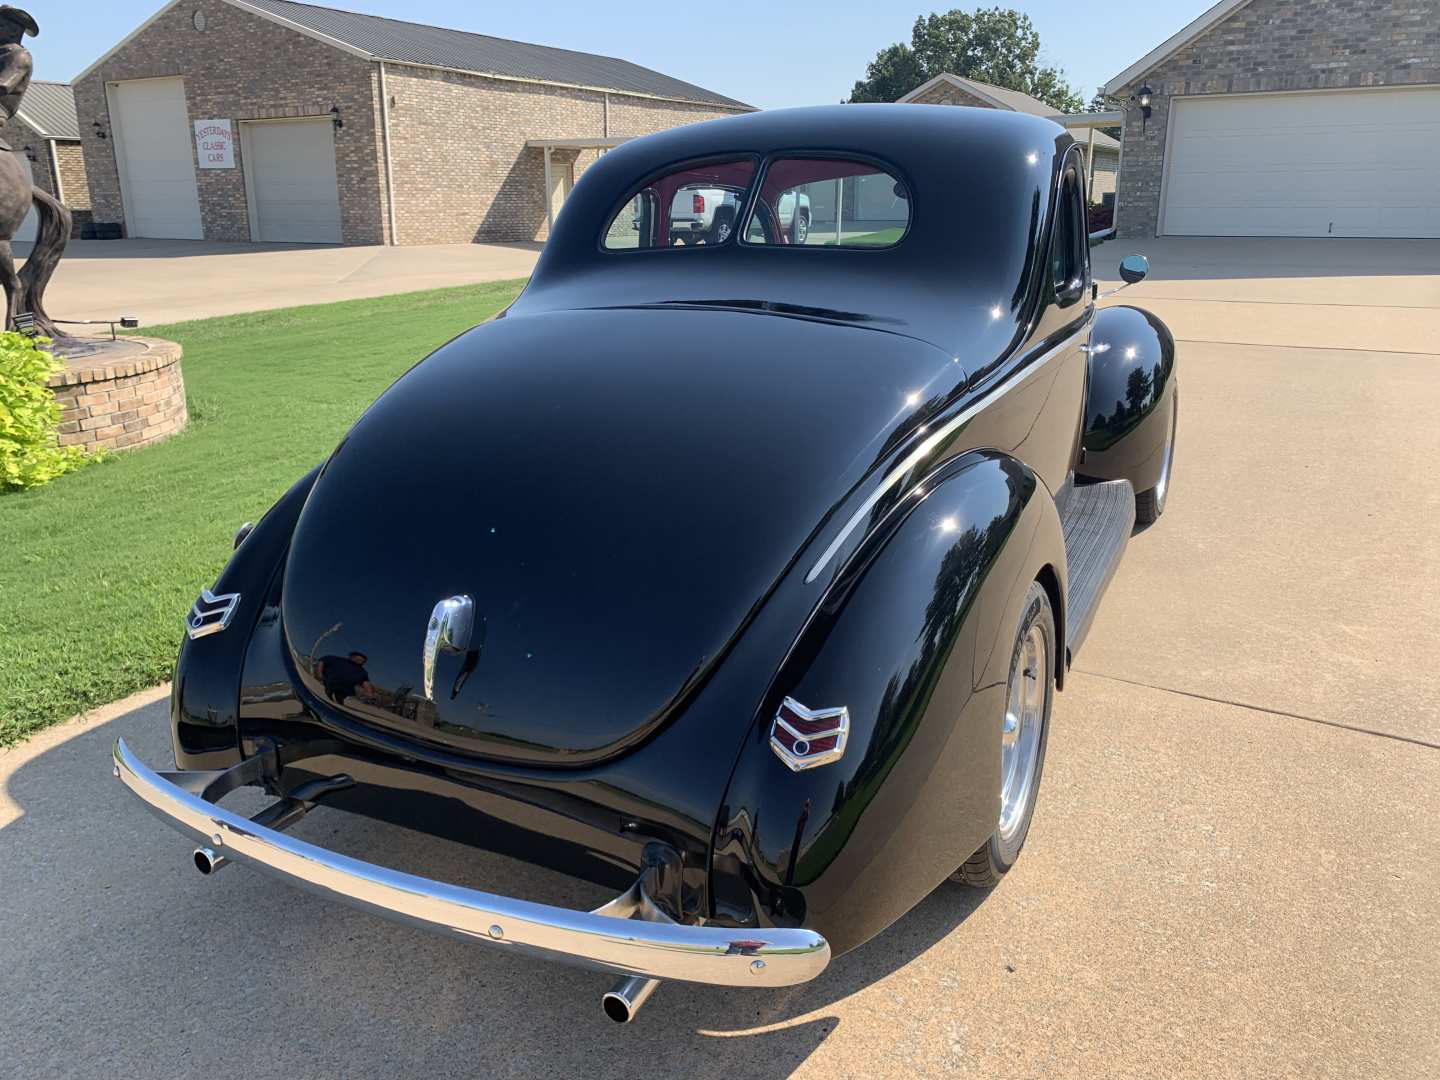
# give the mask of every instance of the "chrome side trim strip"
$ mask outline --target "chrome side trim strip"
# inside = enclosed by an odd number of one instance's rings
[[[232,861],[248,863],[284,881],[399,922],[540,958],[622,975],[730,986],[771,987],[803,983],[820,974],[828,964],[831,949],[822,935],[806,929],[756,927],[743,930],[652,921],[647,899],[633,888],[595,912],[580,912],[477,891],[374,865],[311,844],[220,807],[180,785],[195,776],[205,781],[221,774],[157,774],[136,757],[122,739],[117,739],[113,752],[113,774],[167,824]]]
[[[832,560],[849,537],[882,498],[953,433],[980,412],[1036,373],[1039,369],[1091,333],[1088,320],[1085,327],[1061,341],[1035,360],[986,392],[930,435],[898,464],[881,482],[835,537],[806,575],[804,583],[813,583],[828,563]]]

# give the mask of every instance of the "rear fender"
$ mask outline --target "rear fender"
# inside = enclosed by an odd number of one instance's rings
[[[1076,472],[1085,477],[1105,480],[1128,479],[1137,493],[1151,490],[1159,481],[1174,419],[1176,384],[1174,336],[1157,316],[1132,306],[1102,308],[1097,314],[1089,347],[1089,378],[1080,457]]]
[[[1033,472],[1013,457],[988,451],[966,454],[947,465],[867,538],[820,605],[782,667],[745,742],[717,821],[712,887],[716,914],[726,920],[808,926],[823,933],[839,953],[876,934],[930,892],[991,835],[998,815],[1001,725],[1012,637],[1029,584],[1049,566],[1055,586],[1064,582],[1064,547],[1054,500]],[[850,725],[843,757],[827,764],[792,772],[769,745],[773,716],[786,696],[811,709],[846,707]],[[1051,597],[1062,628],[1064,597]]]
[[[238,605],[227,629],[198,639],[184,638],[175,669],[171,699],[174,752],[179,769],[209,769],[230,767],[241,759],[238,723],[239,690],[247,646],[270,591],[270,586],[283,561],[298,516],[321,468],[317,466],[291,487],[239,544],[211,590],[216,595],[240,593]]]

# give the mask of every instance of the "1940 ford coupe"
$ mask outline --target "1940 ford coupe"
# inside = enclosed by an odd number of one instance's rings
[[[461,335],[409,370],[363,415],[329,457],[238,536],[227,567],[194,604],[175,672],[172,711],[177,771],[154,771],[117,740],[114,774],[160,817],[193,839],[201,872],[243,862],[333,898],[462,939],[616,974],[604,1011],[625,1022],[663,980],[768,988],[816,978],[830,958],[876,935],[948,879],[991,887],[1018,859],[1037,802],[1052,706],[1133,530],[1164,511],[1178,420],[1174,339],[1157,318],[1129,306],[1098,308],[1086,232],[1084,154],[1062,127],[1038,117],[954,107],[861,105],[771,112],[717,120],[628,142],[597,160],[573,189],[527,289],[501,317]],[[570,910],[387,869],[299,840],[285,829],[320,804],[434,831],[615,888],[615,898],[592,912]],[[669,218],[688,193],[726,191],[738,213],[728,233],[675,231]],[[258,785],[278,800],[252,818],[219,803],[240,785]],[[780,206],[809,208],[803,237],[781,219]],[[1120,276],[1138,281],[1145,260],[1128,257]]]

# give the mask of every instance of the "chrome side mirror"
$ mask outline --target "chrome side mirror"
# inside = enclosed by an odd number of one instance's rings
[[[1120,264],[1119,271],[1120,277],[1127,285],[1136,283],[1144,279],[1149,273],[1149,262],[1145,256],[1138,254],[1132,254],[1123,258]]]
[[[1145,256],[1138,254],[1132,254],[1123,258],[1120,264],[1119,271],[1123,284],[1099,294],[1096,299],[1104,299],[1114,295],[1129,285],[1134,284],[1144,279],[1149,273],[1149,262]]]

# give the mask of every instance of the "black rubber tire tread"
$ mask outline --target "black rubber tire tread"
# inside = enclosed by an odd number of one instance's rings
[[[1025,825],[1013,857],[1008,864],[1003,860],[998,837],[998,830],[951,875],[951,880],[970,887],[990,888],[998,884],[1022,851],[1041,785],[1045,755],[1048,744],[1049,724],[1054,692],[1055,666],[1059,661],[1055,648],[1057,639],[1054,613],[1046,589],[1036,580],[1030,586],[1012,648],[1011,675],[1022,641],[1034,621],[1045,620],[1049,627],[1049,697],[1044,714],[1036,767],[1037,774]]]

